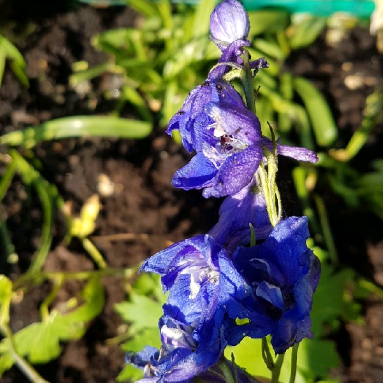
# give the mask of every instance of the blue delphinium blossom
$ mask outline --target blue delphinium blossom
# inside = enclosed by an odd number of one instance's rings
[[[290,217],[277,224],[265,241],[261,244],[250,247],[239,247],[233,255],[233,263],[246,280],[248,285],[251,289],[251,294],[244,303],[249,311],[247,315],[250,323],[242,325],[230,330],[229,341],[233,346],[242,340],[243,336],[259,337],[260,328],[271,326],[272,345],[276,353],[283,353],[290,347],[306,337],[312,338],[310,313],[312,305],[312,299],[320,278],[320,261],[306,245],[306,241],[309,236],[307,217]],[[256,316],[252,319],[253,312]],[[259,319],[261,314],[264,319]]]
[[[242,5],[236,0],[225,0],[216,7],[211,16],[210,28],[212,39],[222,52],[218,65],[211,70],[206,81],[191,92],[180,110],[170,121],[167,134],[179,129],[184,147],[190,152],[197,152],[189,163],[175,173],[171,184],[182,189],[203,189],[203,197],[226,197],[221,207],[219,221],[206,235],[201,235],[176,243],[145,261],[140,271],[160,273],[164,292],[169,292],[159,323],[161,349],[147,347],[139,353],[128,353],[126,361],[144,370],[145,377],[139,383],[192,383],[195,377],[213,383],[225,383],[225,371],[239,383],[250,383],[256,381],[223,357],[226,345],[237,345],[244,337],[261,338],[271,334],[271,343],[276,353],[282,353],[306,337],[312,337],[310,314],[313,296],[320,278],[320,261],[307,246],[306,241],[309,235],[307,217],[292,217],[284,219],[272,227],[280,218],[280,206],[276,206],[274,198],[279,196],[275,183],[275,175],[279,154],[303,161],[315,162],[319,159],[311,150],[286,146],[262,136],[259,118],[245,104],[241,96],[227,80],[245,74],[246,80],[242,79],[247,102],[252,104],[253,79],[258,69],[269,66],[263,58],[251,62],[244,48],[248,45],[249,19]],[[228,75],[224,74],[232,67],[237,70]],[[253,229],[256,243],[251,239]]]
[[[254,230],[255,237],[257,241],[265,239],[273,229],[267,212],[265,200],[260,189],[255,180],[239,192],[233,195],[226,197],[220,208],[218,223],[208,232],[217,242],[223,246],[230,252],[234,251],[237,246],[242,245],[249,245],[251,234],[250,223]]]
[[[213,318],[217,324],[221,322],[226,314],[234,320],[237,316],[237,312],[240,307],[238,303],[246,296],[243,279],[234,267],[226,250],[215,241],[211,236],[206,234],[197,236],[177,243],[149,258],[140,269],[149,272],[154,272],[161,275],[162,284],[165,292],[170,290],[168,299],[163,308],[164,313],[186,324],[192,324],[196,321],[200,321],[204,318]]]
[[[263,147],[272,150],[272,142],[261,135],[261,128],[259,120],[251,111],[242,105],[238,106],[224,102],[209,102],[203,110],[213,123],[203,126],[201,130],[195,131],[195,135],[199,134],[205,137],[202,141],[202,150],[197,150],[196,154],[187,165],[177,171],[174,176],[172,182],[173,186],[186,190],[195,189],[203,189],[203,196],[207,198],[212,196],[219,197],[236,194],[253,181],[256,172],[263,157]],[[315,153],[305,148],[297,148],[280,145],[277,141],[276,145],[277,153],[303,161],[316,162],[318,159]]]
[[[204,142],[212,142],[211,131],[209,128],[214,122],[205,109],[206,104],[213,102],[223,102],[234,107],[245,108],[244,102],[240,94],[236,91],[232,85],[222,80],[208,80],[201,85],[192,90],[186,99],[182,107],[174,116],[170,121],[166,131],[170,136],[173,130],[179,130],[181,135],[183,147],[190,152],[194,150],[201,151]]]
[[[245,284],[243,279],[234,267],[226,251],[208,235],[201,235],[177,243],[149,258],[143,265],[141,270],[160,274],[164,291],[170,291],[167,301],[163,307],[164,315],[160,321],[161,342],[162,346],[161,351],[158,355],[151,349],[145,349],[142,353],[134,354],[129,354],[129,362],[140,367],[145,367],[147,377],[154,377],[161,378],[165,382],[180,382],[201,374],[216,363],[221,356],[227,344],[226,335],[228,326],[234,326],[234,321],[242,310],[242,306],[239,302],[246,298]],[[148,382],[153,380],[143,380]]]
[[[211,337],[209,333],[212,324],[208,321],[197,322],[193,325],[187,325],[169,316],[165,315],[160,318],[159,324],[161,339],[161,350],[148,346],[138,353],[131,352],[127,354],[127,361],[137,367],[143,369],[145,378],[138,381],[141,383],[162,383],[169,382],[182,383],[191,382],[193,378],[203,373],[216,363],[222,354],[226,343],[221,342],[222,338],[219,333],[215,332],[216,338]]]
[[[173,186],[182,188],[186,190],[193,189],[204,189],[203,196],[207,198],[212,196],[219,197],[237,193],[251,182],[262,158],[261,139],[262,141],[260,123],[257,117],[246,108],[233,106],[222,102],[218,103],[212,102],[205,106],[205,110],[214,122],[210,127],[215,138],[213,143],[205,142],[201,151],[196,154],[187,165],[177,171],[174,176],[172,182]]]

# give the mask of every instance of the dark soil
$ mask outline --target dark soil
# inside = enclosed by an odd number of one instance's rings
[[[114,183],[114,192],[101,198],[102,209],[92,238],[110,266],[116,268],[131,266],[162,249],[172,242],[209,230],[217,220],[220,201],[203,199],[200,192],[182,192],[169,185],[174,172],[187,161],[187,155],[158,127],[150,137],[142,141],[89,139],[57,141],[41,144],[33,151],[42,163],[42,174],[48,181],[56,184],[65,201],[72,201],[76,212],[91,195],[98,193],[100,176]],[[108,85],[108,76],[93,82],[90,91],[84,96],[68,85],[72,62],[86,60],[91,66],[103,62],[107,58],[92,48],[89,41],[94,34],[108,28],[133,25],[136,15],[127,8],[101,9],[83,7],[74,11],[41,18],[34,31],[18,44],[26,60],[31,86],[28,90],[22,88],[7,67],[0,93],[0,133],[64,116],[107,112],[112,105],[102,99],[101,93]],[[382,79],[382,57],[376,52],[374,40],[366,29],[356,28],[335,47],[328,47],[323,37],[309,49],[296,52],[288,64],[293,72],[313,80],[330,101],[341,133],[339,144],[342,148],[360,124],[365,98]],[[113,382],[124,365],[124,353],[116,346],[107,345],[105,341],[119,333],[122,323],[112,306],[125,298],[124,280],[110,277],[105,279],[106,305],[102,314],[91,323],[85,337],[78,341],[64,344],[60,359],[35,368],[51,383]],[[383,286],[383,223],[367,211],[352,212],[334,195],[324,191],[340,259],[343,263],[354,267]],[[340,352],[345,355],[344,366],[337,373],[343,383],[381,383],[383,379],[383,302],[372,296],[364,305],[365,325],[349,324],[344,332],[344,344],[339,345]],[[26,270],[38,245],[41,223],[40,206],[36,200],[28,201],[20,180],[16,179],[3,201],[2,208],[20,260],[17,265],[0,264],[1,270],[14,279]],[[45,271],[69,271],[92,270],[95,266],[79,244],[73,240],[69,246],[63,245],[64,230],[63,217],[57,217],[53,247],[44,266]],[[21,303],[12,305],[12,329],[16,331],[39,319],[38,306],[51,288],[48,283],[30,291]],[[361,172],[366,171],[371,160],[381,156],[383,129],[382,123],[376,129],[355,163]],[[28,381],[16,368],[11,368],[0,380],[5,383]],[[81,285],[69,282],[60,293],[59,300],[68,299]],[[294,201],[286,201],[288,214],[301,214]],[[355,89],[348,88],[351,74],[361,79]]]

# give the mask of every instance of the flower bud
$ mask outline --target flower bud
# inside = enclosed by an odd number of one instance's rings
[[[221,50],[223,50],[233,42],[237,40],[242,40],[247,38],[250,26],[247,14],[244,8],[240,2],[236,0],[226,0],[216,6],[210,17],[210,30],[212,38]]]

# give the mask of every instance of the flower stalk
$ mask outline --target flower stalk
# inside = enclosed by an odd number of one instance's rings
[[[294,347],[290,383],[294,382],[297,369],[297,344],[306,337],[312,337],[310,313],[313,293],[317,286],[320,273],[319,260],[307,246],[306,241],[309,236],[307,217],[283,217],[280,194],[276,182],[279,154],[302,161],[317,162],[317,155],[310,150],[281,145],[271,129],[272,140],[262,136],[261,123],[256,115],[254,85],[256,72],[269,66],[264,58],[252,61],[246,48],[251,44],[247,39],[250,26],[248,17],[241,3],[236,0],[223,0],[212,12],[210,22],[211,39],[221,51],[221,58],[209,73],[205,82],[192,90],[179,111],[170,121],[167,133],[178,130],[185,150],[195,153],[190,162],[176,172],[172,181],[173,186],[186,190],[201,189],[203,197],[225,197],[220,209],[218,222],[209,232],[175,243],[146,260],[139,271],[159,273],[164,291],[169,293],[159,324],[161,339],[161,350],[148,346],[138,353],[132,352],[127,353],[127,362],[145,371],[145,383],[190,381],[194,379],[219,383],[251,383],[256,381],[233,362],[225,361],[223,356],[226,346],[236,346],[246,337],[262,339],[262,358],[272,374],[272,383],[278,382],[286,349]],[[230,82],[238,78],[242,83],[245,101]],[[266,336],[278,358],[274,360]]]

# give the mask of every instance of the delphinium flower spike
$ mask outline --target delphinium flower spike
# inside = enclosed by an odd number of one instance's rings
[[[210,72],[205,82],[192,90],[179,111],[170,121],[167,133],[179,130],[185,150],[196,153],[189,163],[175,173],[171,184],[182,189],[202,189],[203,197],[226,197],[221,206],[218,223],[207,233],[178,242],[148,259],[143,265],[141,271],[160,273],[164,292],[169,292],[159,323],[161,350],[149,347],[138,353],[128,353],[126,361],[144,370],[145,377],[139,383],[193,382],[196,377],[200,381],[220,383],[228,382],[251,383],[257,382],[233,363],[226,361],[223,355],[226,345],[237,345],[244,337],[261,338],[271,335],[271,343],[276,353],[281,354],[306,337],[312,337],[310,313],[313,295],[318,283],[320,272],[319,260],[307,246],[306,241],[309,235],[307,217],[283,217],[279,193],[275,180],[278,168],[278,155],[291,157],[300,161],[317,162],[317,155],[308,149],[285,146],[277,140],[262,136],[260,121],[255,114],[254,101],[254,78],[259,69],[268,67],[267,62],[262,58],[251,62],[247,52],[249,28],[249,18],[238,0],[226,0],[217,5],[211,16],[211,39],[222,52],[219,62]],[[246,102],[229,81],[239,77],[243,86]],[[273,369],[273,382],[278,382],[279,369]]]

